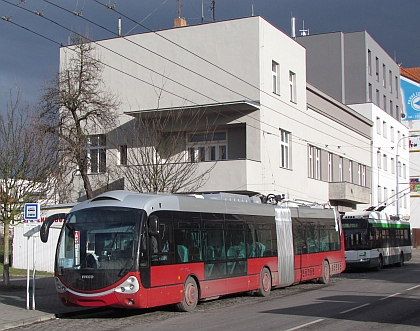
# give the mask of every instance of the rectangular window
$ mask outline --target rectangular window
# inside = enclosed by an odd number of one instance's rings
[[[408,140],[403,138],[406,137],[403,133],[401,140],[403,149],[405,150],[406,148],[406,142],[404,141]]]
[[[378,89],[376,89],[376,104],[379,108],[380,106],[380,93]]]
[[[399,83],[398,76],[395,76],[395,86],[396,96],[398,99],[399,95]]]
[[[362,186],[366,186],[366,166],[361,164],[358,164],[358,185]]]
[[[368,102],[372,102],[372,95],[373,91],[372,89],[372,85],[373,84],[369,83],[368,90]]]
[[[309,178],[317,179],[319,180],[320,179],[321,169],[321,162],[320,157],[321,153],[321,149],[314,146],[309,146],[308,161],[308,167],[309,171],[308,174]]]
[[[377,153],[377,165],[378,169],[381,169],[381,161],[382,161],[381,159],[382,155],[381,157],[381,153],[379,150]]]
[[[407,178],[407,175],[406,164],[403,164],[403,178]]]
[[[188,143],[187,145],[189,158],[190,162],[199,162],[221,160],[225,160],[228,158],[227,143],[227,131],[217,131],[210,133],[194,133],[188,134]]]
[[[397,165],[397,173],[398,177],[401,177],[401,162],[399,161]]]
[[[91,135],[87,136],[86,153],[88,162],[87,166],[87,170],[89,174],[100,173],[104,173],[106,170],[106,134],[97,134],[95,135]]]
[[[377,117],[376,120],[376,128],[377,134],[381,134],[381,121],[379,117]]]
[[[387,124],[384,120],[383,122],[383,137],[386,138],[387,138]]]
[[[387,111],[387,100],[386,95],[383,95],[383,110],[386,111]]]
[[[340,156],[338,165],[339,177],[339,182],[343,182],[343,157],[341,157]]]
[[[377,56],[375,59],[375,73],[376,81],[379,82],[379,59]]]
[[[314,176],[314,170],[313,166],[314,162],[313,151],[314,153],[313,148],[312,146],[308,146],[308,176],[309,178],[313,178]]]
[[[388,170],[387,167],[388,169],[387,164],[387,155],[385,154],[383,154],[383,170],[386,171]]]
[[[320,179],[321,169],[321,149],[317,148],[315,148],[315,179]]]
[[[366,187],[366,166],[364,165],[363,164],[361,169],[362,173],[362,181],[361,185],[365,187]]]
[[[390,161],[391,173],[394,174],[395,174],[395,159],[391,157]]]
[[[296,103],[296,74],[291,71],[289,71],[289,81],[290,97],[290,101]]]
[[[277,62],[273,61],[272,62],[272,92],[276,94],[280,94],[280,90],[279,79],[280,75],[279,74],[279,65]]]
[[[395,132],[393,131],[395,131],[393,126],[391,126],[390,129],[390,136],[391,142],[394,142],[395,137],[394,139]]]
[[[382,198],[384,198],[384,202],[387,202],[388,198],[388,188],[384,187],[384,195],[383,193],[384,197]]]
[[[392,201],[391,205],[394,206],[395,206],[395,190],[391,190],[391,197],[393,198]]]
[[[380,186],[378,186],[378,194],[377,192],[378,196],[378,201],[379,203],[383,202],[382,195],[382,187]]]
[[[389,113],[393,118],[394,116],[394,111],[393,102],[394,101],[390,100],[389,105]]]
[[[399,112],[399,106],[397,105],[395,105],[395,118],[399,119],[401,116],[401,114]]]
[[[352,183],[353,183],[353,161],[349,160],[349,182]]]
[[[387,78],[386,66],[387,65],[383,64],[382,82],[383,87],[387,88],[386,87],[386,76]]]
[[[121,165],[127,165],[127,145],[121,145],[119,146],[118,155],[118,164]]]
[[[285,131],[280,129],[280,167],[288,169],[290,169],[290,146],[291,142],[290,139],[291,135],[290,132]]]
[[[328,182],[332,182],[333,180],[333,155],[332,153],[328,153]]]
[[[393,75],[391,70],[389,70],[389,92],[392,93],[393,93],[393,85],[392,81]]]
[[[368,71],[369,75],[372,75],[372,57],[371,50],[368,50]]]

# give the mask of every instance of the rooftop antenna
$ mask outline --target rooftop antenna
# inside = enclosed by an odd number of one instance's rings
[[[291,38],[296,39],[295,21],[295,17],[292,16],[291,19]]]
[[[181,1],[179,0],[177,0],[178,5],[176,6],[178,7],[177,12],[178,18],[182,17],[181,16],[181,6],[182,8]]]
[[[303,29],[298,31],[301,33],[301,36],[305,36],[309,35],[309,29],[306,29],[305,31],[304,24],[304,19],[303,22]]]
[[[215,0],[213,0],[211,4],[211,7],[210,8],[212,12],[212,19],[214,23],[216,21],[215,14]]]

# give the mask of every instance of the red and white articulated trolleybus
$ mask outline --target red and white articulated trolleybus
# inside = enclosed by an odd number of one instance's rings
[[[260,198],[225,194],[214,194],[195,196],[160,194],[144,194],[125,191],[112,191],[77,205],[68,213],[58,241],[55,264],[55,283],[60,300],[64,305],[143,308],[174,304],[181,311],[192,311],[199,301],[234,293],[253,292],[266,297],[273,287],[283,287],[299,282],[315,279],[327,284],[331,275],[341,273],[345,268],[344,244],[339,215],[332,208],[290,207],[261,203]],[[45,242],[48,238],[48,230],[55,217],[49,217],[41,227],[41,239]]]

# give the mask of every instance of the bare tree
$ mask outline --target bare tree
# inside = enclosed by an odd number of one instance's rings
[[[21,93],[18,87],[16,90],[12,89],[3,95],[0,111],[0,205],[0,219],[4,227],[4,262],[3,281],[5,285],[9,285],[9,256],[10,252],[9,243],[9,233],[10,225],[18,223],[22,218],[23,207],[25,203],[36,202],[47,199],[50,192],[52,175],[56,166],[57,158],[51,154],[54,142],[46,136],[37,131],[36,114],[31,114],[28,106],[22,105]]]
[[[88,167],[95,161],[88,154],[86,148],[89,143],[90,136],[94,133],[105,133],[116,126],[117,110],[120,104],[116,95],[106,89],[102,76],[104,66],[101,61],[94,44],[80,34],[73,37],[73,46],[65,49],[68,59],[62,63],[61,69],[57,77],[50,82],[44,89],[40,104],[42,111],[43,126],[41,130],[56,137],[58,154],[62,163],[60,174],[61,178],[66,178],[68,185],[72,183],[76,174],[80,174],[83,184],[87,199],[93,198],[92,184],[88,175]]]
[[[131,189],[140,192],[195,192],[205,184],[216,163],[208,163],[200,167],[199,159],[196,154],[187,152],[187,132],[189,137],[198,131],[203,134],[211,134],[208,123],[203,110],[172,109],[174,110],[147,112],[142,113],[132,121],[121,127],[118,133],[120,143],[119,148],[119,160],[120,166],[116,168],[119,176],[124,178]],[[190,150],[194,148],[193,144],[188,144]]]

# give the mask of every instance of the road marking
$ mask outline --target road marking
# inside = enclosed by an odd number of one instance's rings
[[[413,287],[407,289],[407,291],[412,290],[416,288],[420,287],[420,285],[417,285]]]
[[[355,307],[351,309],[350,309],[340,312],[340,314],[342,314],[353,311],[354,310],[365,307],[366,306],[370,305],[370,303],[368,303],[357,307]]]
[[[294,327],[286,330],[284,331],[290,331],[297,330],[304,327],[320,322],[324,320],[325,319],[319,319],[305,324],[303,324],[299,326]]]
[[[386,297],[384,297],[378,300],[381,300],[379,301],[383,300],[393,297],[394,297],[401,294],[402,293],[397,293],[390,295]]]

